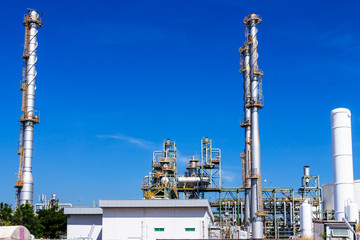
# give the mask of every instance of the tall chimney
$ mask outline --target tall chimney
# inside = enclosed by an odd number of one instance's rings
[[[25,33],[25,38],[23,58],[23,72],[21,88],[23,93],[22,100],[22,110],[23,114],[20,118],[21,129],[18,152],[20,156],[20,163],[18,175],[18,180],[16,181],[15,188],[17,189],[16,198],[16,207],[26,203],[33,204],[33,182],[32,169],[33,147],[33,142],[34,124],[39,123],[39,115],[34,107],[35,97],[35,91],[36,87],[35,83],[37,72],[36,73],[37,49],[38,44],[37,39],[38,28],[42,26],[41,20],[37,11],[30,9],[24,19]]]

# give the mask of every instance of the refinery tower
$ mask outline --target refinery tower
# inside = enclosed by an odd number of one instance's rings
[[[34,125],[39,123],[39,114],[35,109],[34,105],[35,99],[35,91],[36,87],[35,83],[37,72],[36,73],[37,51],[38,44],[37,39],[38,28],[42,27],[42,22],[37,11],[29,9],[28,14],[24,17],[25,35],[24,50],[22,58],[23,60],[23,69],[21,82],[22,100],[22,109],[21,107],[22,114],[20,118],[20,135],[18,153],[20,157],[19,169],[15,185],[16,191],[16,199],[15,206],[18,207],[21,205],[26,203],[33,204],[33,185],[34,185],[32,173],[33,145],[33,141]]]

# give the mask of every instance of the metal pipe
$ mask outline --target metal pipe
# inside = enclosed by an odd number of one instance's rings
[[[261,192],[262,192],[260,180],[261,175],[260,166],[260,149],[259,126],[258,111],[262,106],[259,96],[259,84],[260,72],[257,63],[258,56],[257,49],[258,42],[257,41],[257,25],[261,23],[261,19],[255,14],[251,14],[243,20],[244,22],[249,28],[248,42],[250,47],[250,68],[251,90],[251,102],[249,105],[251,112],[251,175],[253,176],[251,180],[251,207],[250,211],[252,228],[252,239],[263,239],[263,220],[261,216],[262,212],[262,197]]]
[[[242,224],[244,221],[243,209],[243,205],[241,201],[240,202],[240,220]]]
[[[290,204],[289,209],[290,207],[290,224],[292,227],[293,223],[293,209],[291,201],[289,204]]]
[[[251,100],[251,90],[250,86],[251,82],[250,77],[250,56],[249,47],[246,43],[243,48],[239,50],[243,57],[242,69],[244,81],[243,87],[244,89],[244,111],[245,115],[244,120],[242,127],[244,127],[245,133],[245,162],[244,166],[245,176],[245,183],[244,181],[245,187],[245,217],[244,215],[245,223],[245,229],[247,229],[250,224],[250,207],[251,189],[248,187],[251,186],[251,180],[249,177],[251,170],[251,123],[251,110],[248,106]]]
[[[283,215],[284,221],[284,225],[287,225],[287,214],[286,203],[284,200],[283,205],[283,211],[284,211]]]
[[[35,100],[35,91],[36,87],[35,82],[36,76],[37,48],[38,44],[37,39],[38,28],[42,26],[38,12],[34,10],[29,10],[29,12],[25,19],[24,23],[28,31],[26,37],[28,46],[25,46],[26,52],[24,56],[26,59],[26,67],[25,90],[26,92],[24,114],[21,120],[21,124],[23,124],[23,150],[24,162],[22,176],[23,185],[19,193],[19,204],[21,205],[26,203],[33,204],[33,182],[32,169],[33,147],[33,142],[34,124],[38,122],[38,118],[35,114],[34,104]]]

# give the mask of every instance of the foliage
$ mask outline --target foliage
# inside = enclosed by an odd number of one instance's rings
[[[10,226],[12,223],[12,210],[10,205],[1,202],[0,205],[0,226]]]
[[[326,238],[326,234],[327,233],[323,232],[319,234],[319,237],[325,240]]]
[[[13,221],[12,221],[14,225],[22,225],[26,227],[30,232],[32,234],[37,238],[42,237],[42,232],[44,228],[41,224],[39,219],[35,216],[32,205],[31,205],[27,203],[23,205],[22,205],[17,209],[16,209],[14,214],[13,217]]]
[[[64,210],[62,209],[59,210],[57,206],[53,206],[52,208],[45,210],[39,210],[37,213],[41,223],[44,227],[43,232],[43,237],[52,239],[57,238],[66,233],[66,223],[67,219],[65,214],[64,216]]]
[[[10,205],[5,203],[0,203],[0,226],[18,225],[22,225],[26,227],[36,238],[58,238],[62,235],[66,234],[66,224],[67,219],[63,209],[58,209],[57,205],[52,207],[52,208],[44,210],[39,210],[35,215],[32,205],[27,203],[21,206],[17,209],[13,211]]]

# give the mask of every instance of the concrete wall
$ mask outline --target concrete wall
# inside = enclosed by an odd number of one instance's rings
[[[103,239],[106,240],[144,240],[167,239],[198,239],[209,238],[208,228],[211,221],[206,208],[173,207],[159,208],[155,207],[149,208],[137,207],[139,208],[103,208]],[[196,231],[185,231],[185,228],[194,228]],[[155,231],[156,228],[164,229],[164,231]]]
[[[67,215],[67,238],[69,239],[73,239],[83,237],[87,237],[93,225],[95,223],[95,227],[93,232],[91,236],[93,240],[102,240],[102,215],[100,214],[93,215],[89,214],[85,215]]]

